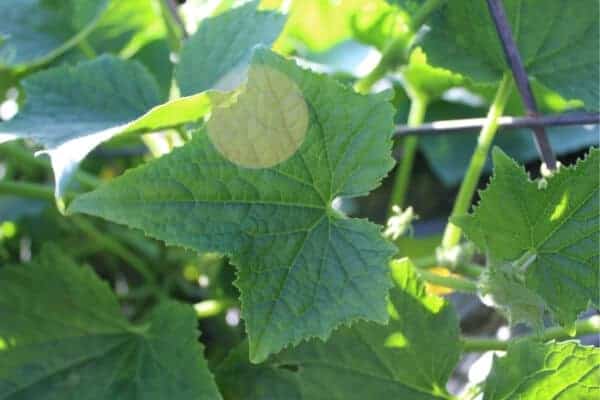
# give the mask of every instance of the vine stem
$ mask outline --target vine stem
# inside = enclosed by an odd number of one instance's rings
[[[503,341],[491,338],[477,338],[463,337],[461,339],[464,351],[469,352],[502,351],[506,351],[510,344],[523,339],[523,337],[518,337],[507,341]],[[600,334],[600,316],[594,316],[588,319],[576,322],[575,327],[577,337],[592,334]],[[570,329],[561,327],[553,327],[545,330],[538,336],[531,336],[540,338],[543,341],[571,339],[573,336]]]
[[[408,50],[412,42],[412,38],[407,38],[403,36],[392,41],[383,51],[381,59],[374,69],[367,75],[356,82],[354,87],[356,91],[363,94],[368,93],[374,84],[380,80],[391,70],[399,66],[407,63]],[[447,0],[427,0],[420,7],[413,17],[410,24],[410,28],[413,33],[417,32],[429,17],[433,13],[447,2]]]
[[[513,80],[510,74],[505,73],[501,81],[493,102],[489,109],[486,121],[480,133],[475,151],[472,156],[469,166],[458,193],[450,218],[466,214],[468,211],[483,169],[485,165],[490,148],[499,126],[499,120],[502,115],[512,89],[513,84]],[[455,246],[459,243],[461,236],[461,229],[449,221],[446,227],[442,241],[442,247],[447,249]]]
[[[464,278],[449,276],[442,276],[429,271],[426,269],[417,269],[418,275],[425,281],[432,284],[449,288],[453,289],[457,291],[469,293],[477,293],[478,289],[477,284],[473,281]]]
[[[5,181],[0,180],[0,194],[7,195],[16,195],[16,196],[49,201],[54,203],[54,189],[50,186],[39,184],[23,182]]]
[[[407,193],[418,145],[418,136],[411,136],[404,139],[402,157],[395,176],[393,187],[388,208],[388,217],[391,217],[392,207],[395,205],[403,207]],[[420,94],[415,94],[411,96],[411,103],[408,121],[408,126],[418,126],[422,124],[424,120],[428,104],[427,96]]]

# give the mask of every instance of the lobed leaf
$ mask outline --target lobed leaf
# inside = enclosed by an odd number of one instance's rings
[[[337,330],[325,344],[315,339],[270,358],[265,364],[254,366],[246,361],[246,346],[239,346],[217,370],[217,380],[227,400],[246,399],[259,400],[281,398],[305,400],[324,399],[342,399],[346,400],[372,398],[447,399],[446,383],[458,361],[461,351],[459,336],[458,318],[452,306],[440,297],[426,295],[424,285],[417,277],[411,262],[405,259],[394,263],[392,268],[396,286],[390,292],[390,323],[386,326],[363,322]]]
[[[191,142],[169,155],[128,173],[95,191],[75,199],[68,211],[92,214],[145,231],[150,236],[199,251],[216,251],[228,254],[239,269],[237,284],[241,291],[242,311],[249,337],[251,360],[258,362],[289,344],[314,336],[325,339],[336,326],[362,318],[383,323],[387,321],[385,297],[390,284],[386,263],[395,249],[381,237],[378,227],[363,220],[345,218],[330,207],[335,197],[362,195],[374,188],[393,165],[390,154],[393,110],[384,96],[361,96],[330,78],[309,72],[265,49],[256,51],[250,70],[247,87],[231,104],[216,108],[205,130],[197,132]]]
[[[0,399],[23,400],[27,399],[46,400],[84,399],[88,400],[123,399],[155,400],[174,399],[221,399],[202,354],[202,347],[197,341],[195,312],[189,307],[172,302],[158,305],[144,325],[132,325],[122,316],[118,302],[107,285],[99,280],[90,269],[79,267],[55,248],[47,248],[39,259],[27,265],[10,266],[0,269]]]
[[[494,176],[488,188],[481,193],[481,200],[472,215],[457,218],[454,222],[463,229],[467,237],[488,253],[492,264],[492,268],[510,275],[513,283],[522,280],[521,285],[541,298],[562,324],[571,324],[580,312],[586,310],[589,304],[598,306],[600,302],[600,268],[597,241],[600,230],[599,205],[600,183],[597,178],[600,156],[599,149],[592,149],[586,159],[578,162],[575,166],[562,168],[539,187],[540,182],[530,181],[525,171],[499,149],[495,149],[493,155],[495,170]]]

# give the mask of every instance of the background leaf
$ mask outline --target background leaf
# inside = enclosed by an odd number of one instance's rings
[[[202,346],[197,343],[196,316],[190,307],[171,302],[164,303],[156,308],[144,325],[132,326],[121,314],[119,304],[107,285],[99,280],[91,270],[77,266],[55,248],[47,248],[40,258],[31,264],[6,267],[0,270],[0,399],[28,399],[51,400],[77,399],[104,400],[108,398],[131,399],[221,399],[202,354]]]
[[[529,76],[561,94],[565,98],[583,100],[587,108],[598,109],[600,94],[600,71],[597,66],[600,55],[600,25],[597,16],[600,12],[600,3],[596,0],[583,0],[576,2],[565,0],[508,0],[503,2],[509,20],[513,29],[513,34]],[[490,84],[499,81],[507,67],[498,36],[488,10],[486,2],[478,0],[449,1],[431,22],[431,32],[426,35],[423,45],[432,65],[443,67],[462,74],[477,82]]]
[[[0,29],[0,68],[14,68],[21,69],[47,63],[81,41],[96,25],[108,6],[108,0],[3,0],[0,4],[0,15],[4,16]]]

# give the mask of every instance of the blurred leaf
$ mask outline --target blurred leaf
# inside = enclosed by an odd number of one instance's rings
[[[143,325],[132,325],[122,316],[119,304],[107,284],[99,280],[91,269],[79,267],[53,247],[45,249],[40,258],[27,265],[10,266],[0,269],[0,398],[48,400],[76,399],[103,400],[115,398],[124,399],[188,400],[192,398],[221,399],[203,356],[203,346],[197,342],[196,316],[191,307],[168,301],[158,306]]]
[[[529,76],[561,94],[565,98],[583,100],[587,108],[598,109],[600,96],[600,26],[599,22],[600,4],[597,0],[580,0],[576,2],[568,0],[512,0],[503,2],[518,47]],[[431,31],[426,35],[423,45],[432,65],[443,67],[462,74],[476,82],[490,84],[497,83],[508,69],[498,36],[485,1],[477,0],[448,1],[431,21]]]
[[[89,34],[91,30],[95,27],[108,6],[108,0],[1,0],[0,5],[0,13],[2,20],[0,27],[0,70],[4,68],[21,70],[27,67],[32,67],[47,63],[77,44]]]
[[[181,54],[181,59],[176,68],[176,78],[182,95],[190,95],[210,89],[224,90],[230,90],[234,89],[244,82],[247,68],[254,48],[258,45],[270,46],[280,34],[285,22],[285,16],[276,12],[268,11],[257,11],[258,1],[251,1],[244,5],[204,21],[196,33],[185,42]]]

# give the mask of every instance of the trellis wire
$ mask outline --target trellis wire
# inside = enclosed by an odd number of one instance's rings
[[[504,52],[508,63],[511,69],[520,94],[526,109],[527,115],[533,117],[538,116],[538,110],[520,54],[512,35],[511,31],[502,2],[502,0],[487,0],[488,7],[501,41]],[[550,144],[543,125],[531,126],[534,133],[535,142],[542,159],[546,165],[551,170],[556,169],[556,158]]]
[[[578,112],[564,114],[540,116],[512,117],[509,116],[501,117],[499,123],[500,129],[515,131],[520,128],[527,128],[551,126],[557,127],[575,125],[596,125],[600,124],[600,113],[590,113]],[[413,127],[402,125],[398,125],[394,134],[394,138],[415,135],[442,135],[454,133],[460,133],[473,130],[480,130],[485,121],[485,118],[472,118],[466,119],[445,120],[428,123]]]

